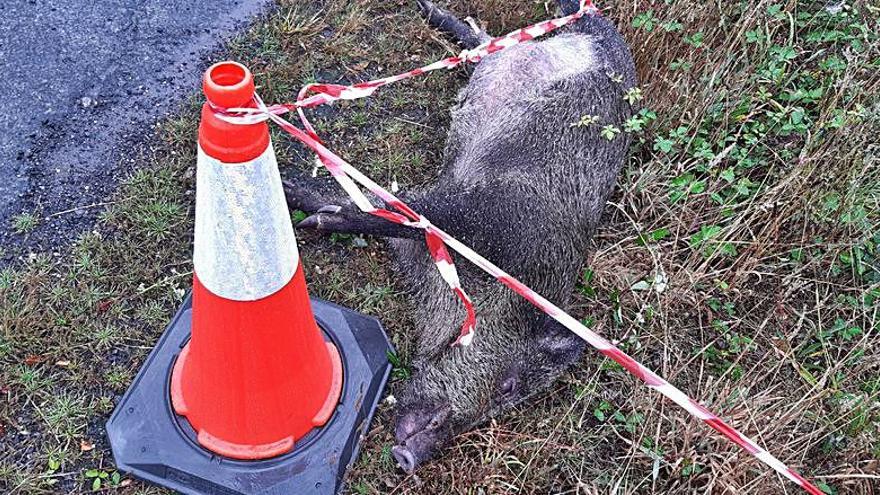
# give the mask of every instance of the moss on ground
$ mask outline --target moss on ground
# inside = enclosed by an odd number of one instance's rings
[[[880,362],[877,315],[880,309],[878,136],[880,132],[879,6],[872,2],[847,2],[839,13],[816,2],[669,2],[601,2],[632,45],[642,83],[640,93],[628,95],[646,110],[620,127],[638,140],[583,273],[575,313],[695,397],[699,397],[791,465],[817,477],[826,493],[872,493],[880,483]],[[4,493],[87,493],[94,488],[121,493],[163,493],[115,472],[103,425],[190,285],[197,97],[185,109],[159,126],[154,139],[135,151],[140,167],[111,200],[98,225],[60,257],[39,253],[0,273],[0,484]],[[442,457],[409,476],[396,469],[391,458],[392,408],[383,403],[348,482],[351,493],[777,493],[796,490],[626,375],[620,368],[589,353],[580,365],[526,406],[458,438]],[[279,10],[230,44],[229,56],[250,65],[266,101],[290,101],[304,82],[351,82],[403,70],[456,51],[455,47],[425,26],[408,0],[282,2]],[[381,183],[410,188],[429,182],[438,172],[449,106],[467,74],[452,70],[397,85],[368,100],[321,108],[312,114],[332,147]],[[381,317],[406,363],[412,321],[380,240],[300,234],[301,250],[313,294]],[[497,34],[548,15],[544,1],[452,1],[452,10],[484,21]],[[277,132],[273,137],[286,176],[312,173],[312,156]],[[26,233],[27,221],[10,227]]]

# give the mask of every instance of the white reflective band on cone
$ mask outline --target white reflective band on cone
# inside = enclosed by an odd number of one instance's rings
[[[227,299],[242,301],[253,301],[270,295],[282,288],[291,280],[299,262],[298,251],[273,148],[271,142],[266,151],[251,162],[228,164],[211,157],[198,147],[194,253],[193,257],[195,274],[203,285],[214,294]]]

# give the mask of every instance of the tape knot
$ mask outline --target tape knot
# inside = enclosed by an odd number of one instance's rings
[[[419,221],[408,221],[403,223],[403,225],[423,230],[426,230],[432,226],[431,222],[425,217],[419,214]]]

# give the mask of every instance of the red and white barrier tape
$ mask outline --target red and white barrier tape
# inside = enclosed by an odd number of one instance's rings
[[[371,96],[379,87],[435,70],[453,68],[465,62],[477,62],[485,56],[515,45],[544,35],[589,14],[599,14],[590,0],[581,0],[581,9],[574,14],[536,24],[493,39],[475,48],[422,67],[396,75],[352,85],[312,84],[301,89],[296,103],[268,106],[255,95],[256,108],[215,108],[218,117],[231,123],[244,125],[271,120],[316,153],[321,162],[361,210],[398,224],[424,230],[429,251],[441,275],[464,304],[467,315],[456,344],[467,345],[474,339],[475,315],[472,302],[461,286],[447,246],[491,275],[624,368],[647,385],[674,402],[693,416],[701,420],[759,460],[812,495],[824,495],[821,490],[762,448],[754,441],[729,425],[706,408],[602,337],[595,333],[536,292],[433,224],[323,145],[302,110],[343,99],[350,100]],[[358,184],[377,196],[397,211],[376,208],[362,192]],[[304,129],[297,128],[279,115],[297,109]]]

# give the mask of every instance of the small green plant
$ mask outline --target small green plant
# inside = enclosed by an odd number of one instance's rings
[[[578,287],[579,291],[588,298],[592,298],[596,296],[596,291],[592,284],[593,280],[595,276],[595,272],[589,268],[585,268],[582,275],[580,283]]]
[[[685,459],[681,472],[681,477],[687,477],[701,473],[705,469],[701,465],[690,459]]]
[[[642,100],[643,98],[642,90],[637,87],[633,87],[628,89],[624,95],[624,99],[631,105],[635,105],[637,102]]]
[[[623,74],[620,74],[613,71],[609,71],[606,75],[608,76],[611,81],[615,83],[620,84],[624,81],[624,78]]]
[[[654,150],[659,151],[665,153],[670,153],[673,149],[675,142],[667,137],[657,136],[654,145]]]
[[[293,210],[291,213],[291,218],[294,225],[300,222],[301,222],[307,218],[308,214],[303,211],[299,210]]]
[[[636,241],[637,244],[643,246],[647,245],[650,243],[655,243],[659,242],[669,236],[670,232],[668,228],[660,228],[647,233],[648,234],[640,233]]]
[[[26,234],[31,232],[36,228],[39,223],[39,218],[36,214],[28,212],[23,212],[13,216],[11,220],[13,228],[16,234]]]
[[[675,21],[668,21],[670,22],[665,22],[661,24],[662,29],[667,32],[678,32],[682,31],[684,26],[681,22]]]
[[[644,127],[645,121],[638,116],[633,116],[624,121],[624,131],[628,133],[636,133],[642,131]]]
[[[359,495],[366,495],[370,493],[369,487],[363,482],[359,482],[351,486],[353,492]]]
[[[392,370],[391,375],[393,379],[404,380],[409,379],[411,375],[411,371],[408,365],[403,362],[399,355],[391,351],[387,351],[387,356],[389,361],[392,365]]]
[[[692,249],[699,250],[705,258],[711,258],[714,254],[719,253],[725,256],[736,256],[737,252],[736,247],[731,243],[718,240],[724,229],[718,225],[702,225],[700,230],[691,236],[689,242]]]
[[[381,313],[381,310],[388,298],[394,294],[394,290],[391,286],[384,284],[368,283],[363,287],[356,290],[356,297],[359,302],[358,309],[363,312],[374,314]]]
[[[817,481],[816,486],[826,494],[829,495],[837,495],[838,491],[832,486],[824,482],[818,482]]]
[[[53,457],[50,457],[47,462],[47,467],[44,478],[43,483],[50,486],[57,484],[59,478],[52,476],[57,472],[61,465],[60,461]]]
[[[122,477],[118,471],[109,472],[102,469],[89,469],[84,474],[86,480],[91,480],[91,487],[92,491],[97,491],[101,490],[102,486],[108,485],[111,486],[119,486]]]
[[[640,413],[633,413],[629,415],[625,415],[622,411],[618,410],[614,413],[613,417],[616,422],[622,425],[626,431],[632,434],[636,432],[637,426],[644,421],[644,415]]]
[[[674,204],[691,195],[703,193],[706,189],[706,184],[705,180],[699,179],[692,173],[685,173],[675,178],[670,182],[668,198],[670,203]]]
[[[720,335],[720,339],[706,347],[703,353],[719,375],[727,372],[732,380],[740,380],[744,374],[743,368],[738,362],[741,354],[752,351],[755,347],[754,340],[750,337],[738,333],[732,330],[726,321],[717,318],[712,321],[711,325]]]
[[[392,454],[392,448],[389,444],[382,447],[380,456],[380,460],[382,465],[388,468],[390,468],[396,465],[396,462]]]
[[[113,388],[120,391],[125,390],[125,389],[131,380],[130,372],[125,368],[116,366],[112,368],[106,373],[105,378],[108,384]]]
[[[593,413],[594,417],[601,422],[605,422],[607,418],[607,414],[613,409],[612,405],[608,402],[603,400],[594,408]]]
[[[601,122],[601,117],[594,115],[583,115],[580,120],[571,124],[571,127],[586,127],[591,126],[597,124]]]
[[[103,325],[94,331],[92,335],[92,344],[97,349],[109,349],[111,346],[117,338],[117,330],[113,326],[107,325]]]
[[[694,47],[694,48],[698,48],[702,47],[705,39],[705,34],[701,32],[697,32],[689,36],[685,36],[683,39],[685,43]]]
[[[602,128],[600,132],[601,136],[610,141],[614,139],[621,131],[619,128],[613,125],[607,125]]]
[[[45,387],[50,382],[42,376],[42,373],[37,369],[31,366],[24,364],[20,364],[16,370],[16,375],[14,379],[16,383],[24,388],[28,392],[35,392]]]
[[[658,22],[653,10],[649,10],[639,14],[634,17],[632,22],[632,26],[638,29],[642,29],[648,32],[652,32],[655,28]]]
[[[50,397],[44,404],[42,408],[44,420],[54,434],[67,438],[75,438],[86,426],[85,418],[89,413],[89,409],[85,403],[84,398],[67,393],[63,393],[56,396]]]

